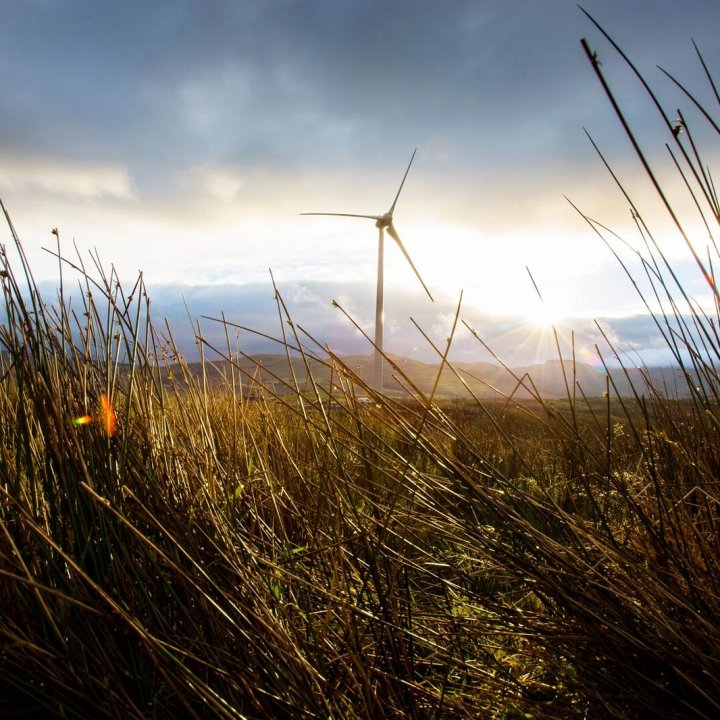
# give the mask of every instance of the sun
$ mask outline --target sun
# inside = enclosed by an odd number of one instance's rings
[[[538,301],[532,304],[526,311],[526,319],[528,323],[538,329],[544,330],[548,330],[557,325],[565,317],[565,313],[559,308],[551,303]]]

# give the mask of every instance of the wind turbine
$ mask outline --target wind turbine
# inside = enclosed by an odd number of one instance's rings
[[[381,215],[366,215],[346,213],[315,212],[311,213],[301,213],[301,215],[315,215],[349,217],[364,218],[374,220],[379,231],[378,238],[378,257],[375,332],[374,385],[378,391],[383,392],[383,361],[382,357],[383,345],[384,299],[384,233],[386,229],[391,238],[396,242],[430,299],[434,302],[433,298],[403,244],[393,224],[393,214],[398,200],[416,153],[417,147],[413,153],[394,200],[388,211]]]

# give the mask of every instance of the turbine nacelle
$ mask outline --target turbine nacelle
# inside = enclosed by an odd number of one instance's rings
[[[375,224],[376,228],[384,228],[389,227],[392,223],[393,218],[392,213],[388,212],[383,215],[378,217]]]

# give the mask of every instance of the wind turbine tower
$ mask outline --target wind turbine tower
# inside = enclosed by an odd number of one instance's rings
[[[301,215],[319,215],[364,218],[374,220],[378,231],[378,256],[376,297],[374,375],[374,386],[379,392],[383,392],[383,337],[384,315],[384,236],[385,230],[396,243],[410,265],[425,291],[433,302],[433,298],[403,244],[393,224],[393,214],[398,200],[416,153],[416,148],[412,155],[396,195],[389,210],[381,215],[366,215],[347,213],[315,212],[311,213],[301,213]]]

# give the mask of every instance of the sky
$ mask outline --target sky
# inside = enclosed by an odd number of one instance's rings
[[[59,279],[52,228],[59,228],[62,254],[87,260],[92,251],[130,285],[141,270],[157,322],[167,316],[184,356],[194,360],[193,327],[187,316],[200,320],[203,336],[219,343],[222,327],[202,317],[224,317],[239,326],[278,336],[281,332],[270,273],[293,319],[318,341],[338,352],[369,352],[374,318],[377,232],[370,220],[300,216],[304,212],[383,213],[390,207],[414,148],[418,150],[395,211],[395,226],[436,302],[430,302],[402,255],[388,238],[385,255],[385,346],[388,351],[428,361],[437,356],[411,317],[437,346],[446,342],[462,292],[461,320],[451,356],[466,361],[490,357],[469,326],[509,364],[529,364],[558,354],[547,324],[556,323],[565,355],[573,332],[579,357],[597,363],[598,323],[619,350],[650,364],[668,359],[640,298],[610,250],[567,200],[623,237],[617,252],[636,276],[643,274],[631,249],[643,247],[628,206],[585,134],[587,129],[629,191],[689,293],[706,305],[709,294],[684,243],[661,208],[579,43],[586,37],[644,146],[703,255],[708,237],[672,169],[664,144],[670,140],[642,89],[589,19],[570,0],[244,0],[124,0],[0,0],[0,196],[11,214],[36,277],[51,300]],[[710,105],[713,100],[691,42],[695,40],[709,67],[720,76],[720,4],[712,0],[586,0],[583,5],[626,51],[657,92],[669,115],[689,104],[655,66],[662,65]],[[244,352],[278,349],[244,329],[235,338]],[[717,160],[717,138],[708,137],[704,160]]]

